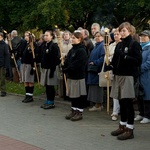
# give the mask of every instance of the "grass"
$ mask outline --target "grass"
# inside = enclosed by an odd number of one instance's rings
[[[6,90],[8,93],[12,93],[24,95],[25,94],[25,90],[24,85],[23,83],[17,83],[10,81],[6,81]],[[41,86],[40,85],[40,89],[37,83],[35,83],[34,86],[34,95],[37,96],[42,94],[45,93],[45,87]]]

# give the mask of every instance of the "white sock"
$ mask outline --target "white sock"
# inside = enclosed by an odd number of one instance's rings
[[[120,124],[123,125],[127,125],[127,122],[124,122],[120,121]]]
[[[131,125],[127,124],[126,127],[130,129],[134,129],[134,125]]]

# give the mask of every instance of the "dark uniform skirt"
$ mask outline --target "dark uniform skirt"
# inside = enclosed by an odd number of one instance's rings
[[[71,98],[78,98],[78,97],[86,95],[86,90],[85,79],[76,80],[68,79],[67,80],[68,92],[67,90],[66,95],[70,97]]]
[[[103,87],[99,87],[99,85],[89,85],[88,95],[87,100],[95,103],[103,103]]]
[[[111,92],[110,97],[117,99],[130,98],[135,98],[134,82],[134,80],[133,76],[121,76],[115,75],[113,80],[112,83]]]
[[[41,76],[40,83],[42,86],[49,85],[58,85],[58,80],[57,75],[55,70],[53,78],[51,78],[49,77],[50,71],[50,69],[41,69]]]
[[[34,75],[30,75],[31,68],[32,68],[30,64],[21,64],[20,72],[21,74],[21,81],[23,82],[27,82],[34,83]]]

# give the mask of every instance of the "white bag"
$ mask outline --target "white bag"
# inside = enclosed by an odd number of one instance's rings
[[[107,83],[109,79],[109,86],[111,86],[111,81],[113,80],[113,76],[114,76],[112,72],[113,71],[104,72],[104,67],[105,63],[104,61],[101,72],[99,74],[98,72],[99,78],[99,86],[102,87],[107,87]],[[108,79],[107,77],[108,75]]]

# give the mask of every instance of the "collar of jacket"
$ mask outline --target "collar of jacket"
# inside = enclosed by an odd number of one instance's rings
[[[1,40],[0,43],[1,44],[5,43],[4,40]]]
[[[46,46],[49,46],[52,42],[52,40],[48,42],[46,42]]]
[[[73,48],[75,48],[84,47],[83,43],[80,43],[76,44],[72,44]]]
[[[97,46],[104,42],[105,41],[100,41],[102,42],[97,42],[95,45]]]
[[[132,41],[132,36],[130,35],[125,38],[121,38],[122,42],[129,43],[130,43],[131,39]]]

